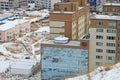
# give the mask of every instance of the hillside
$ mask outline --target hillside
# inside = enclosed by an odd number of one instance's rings
[[[120,80],[120,63],[119,63],[115,65],[114,65],[110,67],[111,66],[105,67],[100,67],[95,70],[92,72],[88,74],[76,77],[65,79],[66,80]]]

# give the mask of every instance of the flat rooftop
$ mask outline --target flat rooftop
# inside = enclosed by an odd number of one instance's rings
[[[120,20],[120,16],[110,15],[103,15],[95,14],[91,14],[91,19],[99,19],[112,20]]]
[[[47,41],[43,41],[42,44],[50,45],[54,45],[58,46],[56,45],[63,46],[73,46],[80,47],[80,41],[69,41],[68,43],[64,44],[60,44],[54,43],[54,40],[49,40]]]
[[[56,13],[60,14],[58,13],[70,14],[74,14],[74,11],[53,11],[50,13],[55,13],[58,14]]]
[[[16,27],[16,25],[21,24],[22,24],[28,21],[29,20],[21,19],[17,19],[10,21],[11,20],[6,20],[1,22],[1,23],[5,23],[0,25],[0,30],[3,31],[7,30],[11,28]]]
[[[120,3],[106,3],[103,5],[110,6],[120,6]]]

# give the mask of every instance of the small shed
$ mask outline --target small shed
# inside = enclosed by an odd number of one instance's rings
[[[40,69],[40,62],[38,62],[34,60],[35,61],[31,60],[20,60],[22,61],[17,61],[12,63],[11,65],[11,69],[10,70],[11,74],[20,74],[25,76],[26,78],[32,75],[39,69]]]

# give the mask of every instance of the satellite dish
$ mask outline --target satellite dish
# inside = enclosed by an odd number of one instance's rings
[[[68,42],[69,38],[63,36],[59,36],[59,37],[54,38],[54,43],[61,44],[69,43]]]

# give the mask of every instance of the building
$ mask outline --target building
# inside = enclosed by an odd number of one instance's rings
[[[62,0],[34,0],[36,7],[36,9],[53,9],[54,8],[54,4],[61,1]]]
[[[40,63],[40,59],[39,61],[34,59],[29,60],[31,59],[23,59],[23,60],[12,62],[10,65],[10,74],[19,75],[23,75],[24,78],[28,78],[37,72],[38,69],[39,71]]]
[[[81,41],[83,40],[79,41],[68,41],[68,38],[64,37],[58,37],[56,38],[54,39],[56,40],[50,40],[42,42],[41,46],[42,60],[42,65],[41,67],[42,71],[41,75],[42,80],[59,80],[63,77],[74,76],[80,74],[78,75],[83,74],[85,74],[88,70],[88,53],[89,41],[87,40]]]
[[[19,0],[19,4],[18,2],[19,6],[19,7],[26,6],[27,6],[27,0]],[[15,1],[16,1],[17,0],[15,0]]]
[[[102,11],[103,14],[114,15],[120,15],[120,2],[116,3],[105,3],[103,6],[103,13]]]
[[[98,67],[98,66],[102,66],[115,64],[115,63],[120,61],[120,16],[103,15],[92,14],[91,17],[90,33],[89,55],[89,70],[91,71]]]
[[[19,8],[19,7],[24,6],[28,5],[27,4],[27,0],[0,0],[0,8],[1,10],[6,9],[6,10]]]
[[[54,6],[54,11],[51,11],[50,16],[50,31],[51,39],[52,39],[60,35],[66,36],[67,37],[71,40],[80,40],[80,39],[84,34],[88,32],[89,24],[89,5],[88,5],[86,0],[63,0],[62,2],[58,3],[57,2]]]
[[[12,41],[18,38],[23,36],[28,32],[30,32],[30,21],[25,19],[16,19],[12,17],[14,16],[11,17],[1,21],[0,24],[0,42],[3,42]]]
[[[102,9],[102,5],[107,1],[105,0],[87,0],[90,5],[90,11],[93,12],[100,12]]]
[[[35,3],[35,0],[27,0],[29,4],[30,3]]]
[[[120,2],[120,0],[106,0],[106,2],[111,3],[116,3]]]

